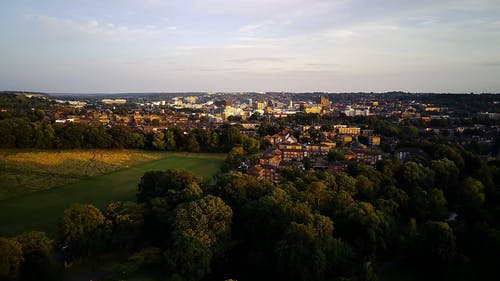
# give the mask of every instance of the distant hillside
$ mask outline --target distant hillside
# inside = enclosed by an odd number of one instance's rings
[[[48,94],[39,92],[35,92],[17,91],[0,91],[0,95],[23,95],[29,98],[35,97],[42,98],[48,98],[49,96]]]

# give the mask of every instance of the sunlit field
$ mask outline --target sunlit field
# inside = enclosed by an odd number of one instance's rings
[[[163,170],[171,168],[180,168],[188,170],[208,180],[220,171],[225,155],[219,154],[160,153],[136,151],[91,151],[66,151],[62,152],[34,151],[30,152],[14,151],[2,151],[1,164],[2,162],[1,178],[2,200],[0,200],[0,235],[11,235],[30,230],[54,231],[58,220],[64,209],[73,203],[89,203],[103,208],[108,202],[116,200],[135,200],[137,184],[144,172],[151,170]]]
[[[0,150],[0,196],[0,200],[6,199],[32,192],[44,190],[78,181],[84,178],[98,175],[115,171],[136,165],[141,163],[159,159],[165,157],[166,153],[156,153],[128,150],[91,150],[47,151],[5,150]]]

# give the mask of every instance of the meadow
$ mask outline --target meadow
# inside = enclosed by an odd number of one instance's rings
[[[3,198],[0,202],[0,236],[15,235],[25,231],[38,230],[53,233],[56,229],[57,223],[64,209],[73,203],[89,203],[101,208],[111,201],[128,200],[135,200],[137,185],[141,177],[146,171],[155,170],[163,170],[171,168],[180,168],[188,170],[208,180],[220,171],[225,155],[219,154],[161,153],[138,151],[95,151],[65,151],[61,152],[39,151],[1,151],[0,188],[9,188],[2,191]]]
[[[156,153],[134,150],[64,150],[60,151],[36,150],[15,150],[0,150],[0,200],[11,198],[24,194],[49,189],[78,181],[82,179],[130,167],[141,163],[159,159],[165,157],[165,153]]]

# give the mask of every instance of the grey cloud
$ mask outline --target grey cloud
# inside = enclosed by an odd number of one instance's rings
[[[169,71],[178,72],[230,72],[239,71],[239,69],[235,68],[230,68],[202,67],[179,67],[177,68],[172,68],[168,69]]]
[[[259,62],[273,62],[284,63],[288,60],[286,58],[272,57],[253,57],[249,58],[245,58],[233,59],[227,60],[227,61],[244,64],[244,63]]]
[[[169,58],[163,57],[145,57],[143,58],[139,58],[130,60],[122,61],[121,64],[129,65],[133,65],[152,64],[156,64],[167,65],[176,64],[178,63],[174,61]]]
[[[500,67],[500,61],[488,61],[486,62],[482,62],[481,64],[482,66],[493,67]]]
[[[321,67],[330,66],[340,66],[339,64],[331,63],[308,63],[307,66]]]
[[[268,77],[270,74],[274,77],[297,77],[304,78],[319,77],[332,76],[342,74],[342,73],[338,71],[308,70],[293,70],[273,69],[267,68],[269,69],[263,69],[263,71],[238,71],[233,73],[236,74],[247,75],[260,76],[264,76]]]

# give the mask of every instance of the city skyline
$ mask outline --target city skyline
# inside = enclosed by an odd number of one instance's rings
[[[0,47],[0,90],[21,90],[51,92],[107,93],[128,92],[256,91],[327,92],[382,92],[395,90],[418,92],[500,92],[500,53],[500,2],[487,0],[473,1],[376,1],[341,0],[337,1],[264,0],[250,1],[207,1],[193,0],[189,1],[130,0],[126,1],[27,1],[3,2],[0,14],[0,32],[4,35]]]

